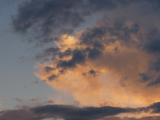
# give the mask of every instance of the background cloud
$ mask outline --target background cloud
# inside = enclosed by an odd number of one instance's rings
[[[4,120],[11,120],[9,119],[16,120],[38,120],[48,118],[61,118],[65,120],[81,120],[79,119],[89,120],[101,118],[105,116],[115,115],[123,112],[127,112],[129,110],[127,109],[122,108],[106,107],[102,107],[98,108],[94,107],[87,107],[81,108],[73,106],[61,105],[47,105],[45,106],[41,106],[30,108],[26,107],[21,109],[15,110],[11,110],[1,111],[0,116],[1,119]],[[19,114],[20,113],[22,114]]]

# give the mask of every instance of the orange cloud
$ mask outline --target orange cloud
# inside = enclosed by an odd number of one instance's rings
[[[75,56],[78,58],[74,58],[73,53],[65,56],[64,57],[56,56],[56,58],[48,64],[38,64],[39,71],[34,74],[41,79],[47,81],[45,82],[55,89],[65,92],[70,92],[73,96],[75,100],[80,102],[81,105],[91,105],[95,106],[108,105],[125,107],[128,106],[133,107],[146,106],[159,101],[159,88],[153,87],[147,87],[148,82],[140,82],[140,73],[144,73],[148,72],[149,66],[149,61],[154,61],[154,57],[136,46],[142,42],[132,33],[130,33],[130,39],[133,41],[127,44],[119,39],[116,35],[112,35],[109,33],[105,33],[101,38],[101,39],[94,37],[93,41],[98,39],[104,48],[96,48],[90,44],[83,44],[80,37],[86,30],[77,33],[77,37],[68,35],[66,34],[61,36],[60,40],[55,42],[55,43],[60,50],[60,52],[64,52],[68,50],[75,51],[73,50],[78,50],[81,52],[80,57],[84,57],[83,62],[79,61],[79,56]],[[50,67],[55,69],[48,71],[46,71],[45,67]],[[115,42],[111,42],[105,43],[110,39],[115,39]],[[57,67],[60,61],[62,62],[60,67]],[[128,23],[129,27],[133,23]],[[78,60],[77,64],[74,60]],[[64,69],[62,65],[66,67]],[[132,43],[134,40],[134,44]]]

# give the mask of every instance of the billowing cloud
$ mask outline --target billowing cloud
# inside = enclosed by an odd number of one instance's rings
[[[18,14],[13,17],[13,29],[18,33],[27,34],[39,37],[33,41],[39,44],[45,43],[54,42],[53,47],[47,48],[35,57],[38,60],[43,60],[43,63],[39,62],[36,66],[40,69],[34,74],[54,89],[71,93],[74,99],[80,103],[80,105],[89,106],[103,106],[107,105],[117,107],[140,107],[147,106],[160,101],[160,87],[159,89],[160,81],[160,57],[159,53],[160,49],[160,32],[159,1],[155,0],[152,2],[149,0],[136,0],[132,1],[126,0],[77,0],[79,1],[71,0],[67,1],[63,0],[30,0],[21,4],[18,10]]]
[[[62,35],[59,40],[55,42],[56,45],[59,49],[59,54],[55,55],[55,59],[51,59],[51,64],[39,64],[40,71],[36,74],[40,79],[44,80],[55,89],[63,91],[68,91],[72,93],[74,98],[78,101],[83,105],[94,105],[98,106],[104,104],[108,105],[121,106],[145,106],[159,101],[159,96],[157,96],[158,88],[153,86],[155,82],[153,77],[148,77],[149,80],[143,80],[148,78],[145,76],[152,76],[158,74],[153,72],[150,68],[151,67],[150,62],[154,62],[157,58],[152,54],[148,53],[148,50],[145,50],[147,46],[143,46],[143,37],[144,33],[140,31],[138,25],[134,23],[130,24],[115,23],[112,25],[105,24],[101,25],[98,24],[96,27],[92,27],[77,33],[77,36],[66,35]],[[117,28],[116,24],[120,24],[119,28]],[[50,68],[50,71],[46,70],[46,68]]]

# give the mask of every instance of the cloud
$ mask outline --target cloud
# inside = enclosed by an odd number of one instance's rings
[[[30,35],[34,35],[35,32],[37,37],[36,42],[39,44],[51,42],[58,39],[56,38],[63,33],[64,34],[70,34],[74,32],[77,28],[84,24],[88,17],[98,13],[102,13],[106,11],[114,10],[120,6],[125,7],[133,3],[139,2],[137,0],[133,1],[123,0],[117,1],[119,0],[104,0],[100,2],[95,0],[77,0],[79,1],[69,0],[66,4],[66,0],[48,0],[46,1],[40,0],[36,1],[32,0],[27,1],[25,0],[19,6],[18,10],[18,14],[12,17],[12,23],[14,31],[21,34],[29,33]],[[35,41],[33,38],[31,41]]]
[[[68,1],[67,4],[66,4],[64,0],[46,0],[48,1],[39,0],[37,1],[32,0],[28,1],[24,1],[19,7],[17,16],[14,16],[13,19],[13,30],[14,28],[15,32],[22,33],[24,33],[23,34],[28,32],[33,31],[37,33],[36,38],[37,36],[39,40],[38,43],[41,43],[50,42],[56,39],[56,36],[55,38],[51,37],[51,33],[54,34],[58,34],[59,32],[70,33],[74,30],[70,28],[71,27],[78,27],[84,21],[80,14],[76,11],[73,10],[76,8],[81,8],[83,3],[82,0],[75,1],[73,0]],[[67,26],[69,25],[69,27],[68,28]],[[73,20],[74,18],[74,22]]]
[[[160,24],[159,9],[159,1],[155,0],[154,2],[147,0],[136,0],[132,1],[126,0],[104,0],[100,1],[96,0],[69,0],[66,4],[66,0],[30,0],[22,3],[19,7],[17,15],[13,16],[12,24],[14,31],[21,34],[25,34],[26,33],[39,39],[32,40],[37,44],[42,44],[52,42],[54,42],[53,47],[47,48],[35,57],[39,61],[43,60],[43,63],[39,63],[37,64],[39,71],[35,72],[35,75],[44,81],[54,89],[71,93],[74,99],[84,106],[99,106],[106,105],[118,107],[130,107],[149,106],[149,105],[159,101],[159,90],[160,77],[159,69],[160,71],[159,62],[160,58],[159,53],[160,49],[159,44],[160,44],[159,35]]]
[[[146,47],[146,50],[147,48],[150,52],[157,53],[160,51],[160,46],[159,48],[160,44],[160,40],[157,39],[155,40],[150,41]]]
[[[93,119],[97,119],[102,117],[107,116],[118,114],[122,112],[127,112],[127,109],[120,108],[106,107],[99,107],[101,108],[91,107],[79,108],[71,106],[63,106],[59,105],[55,106],[49,105],[47,106],[39,107],[32,110],[37,114],[43,114],[41,113],[45,114],[46,113],[55,114],[59,116],[64,116],[62,117],[66,120],[82,119],[86,120]]]
[[[140,119],[135,116],[130,116],[130,114],[137,115],[141,116],[143,112],[143,117],[142,115],[141,120],[143,120],[154,118],[158,120],[159,116],[159,107],[160,107],[159,103],[156,103],[147,107],[139,108],[124,108],[107,106],[97,107],[79,107],[71,105],[44,105],[33,107],[28,107],[26,106],[19,109],[13,110],[9,110],[1,111],[0,114],[0,119],[5,120],[11,120],[9,119],[16,120],[40,120],[49,118],[56,119],[60,118],[66,120],[110,120],[122,120],[120,119],[127,120],[140,120]],[[114,115],[119,115],[119,117],[117,117]],[[158,113],[156,114],[153,113]]]
[[[143,36],[143,33],[136,28],[136,30],[134,30],[137,25],[134,23],[128,25],[127,23],[119,24],[120,25],[117,29],[117,23],[109,24],[104,23],[101,25],[97,24],[97,26],[82,31],[76,34],[78,36],[63,35],[59,41],[56,41],[56,44],[61,52],[61,54],[57,54],[56,59],[52,59],[50,64],[40,64],[39,66],[40,72],[35,73],[40,79],[45,80],[47,84],[51,85],[54,89],[71,92],[74,98],[78,101],[83,105],[92,105],[99,106],[103,104],[117,106],[145,106],[153,103],[158,101],[158,96],[152,92],[148,89],[146,87],[149,82],[153,82],[155,78],[148,77],[149,80],[143,80],[147,78],[143,75],[150,76],[154,76],[149,74],[148,74],[150,67],[150,62],[155,60],[152,54],[146,53],[148,52],[144,50],[144,46],[138,46],[144,41],[140,41],[145,38],[140,39],[138,38]],[[47,72],[45,70],[47,66],[51,66],[54,70]],[[157,91],[158,93],[158,89],[153,87],[152,90]],[[147,93],[151,96],[146,97]],[[118,92],[115,88],[119,89]],[[121,97],[121,100],[117,99]],[[105,32],[98,32],[103,31]]]
[[[29,108],[30,107],[25,107],[21,109],[14,110],[10,110],[2,111],[0,113],[0,119],[5,120],[10,120],[12,117],[12,120],[38,120],[48,118],[61,118],[65,120],[81,120],[79,119],[88,120],[97,119],[101,118],[105,116],[109,116],[114,115],[125,112],[126,112],[130,111],[126,108],[116,108],[107,106],[105,107],[84,107],[82,108],[69,105],[46,105],[44,106],[40,106]],[[22,114],[19,114],[20,113]]]

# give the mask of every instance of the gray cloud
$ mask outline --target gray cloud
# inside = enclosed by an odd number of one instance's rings
[[[41,106],[30,108],[27,107],[22,109],[15,110],[11,110],[1,111],[0,119],[3,120],[11,120],[9,119],[16,120],[40,120],[46,118],[62,118],[65,120],[94,120],[105,117],[105,116],[109,116],[114,115],[121,113],[128,112],[131,110],[127,108],[109,107],[110,106],[102,107],[78,107],[67,105],[47,105],[45,106]],[[19,114],[20,113],[22,114]]]
[[[67,61],[63,60],[60,60],[57,65],[58,68],[61,67],[65,69],[71,67],[76,67],[76,64],[84,64],[86,55],[85,54],[83,51],[77,49],[73,51],[72,54],[72,59]]]
[[[159,78],[155,78],[157,79],[153,81],[148,84],[148,86],[159,85],[160,83],[160,77],[157,77]]]
[[[48,72],[52,71],[53,70],[55,69],[51,67],[46,66],[48,67],[45,67],[45,71]]]
[[[112,118],[113,118],[112,120],[121,120],[121,119],[117,117],[113,117],[113,115],[116,115],[122,113],[131,113],[144,111],[148,112],[150,109],[154,109],[155,110],[151,113],[160,113],[160,103],[154,103],[154,104],[147,107],[139,108],[128,108],[112,107],[108,106],[98,107],[78,107],[71,105],[48,105],[33,107],[23,107],[22,109],[12,110],[1,111],[0,114],[0,119],[3,120],[11,120],[9,119],[16,120],[41,120],[47,118],[61,118],[65,120],[99,120],[97,119],[105,120],[109,120]],[[139,120],[141,119],[135,118],[127,118],[127,117],[123,119],[126,120]],[[149,118],[153,118],[152,116],[148,117],[142,117],[141,120],[148,120]],[[155,118],[157,117],[153,117]],[[158,116],[157,118],[159,118]]]
[[[150,76],[146,73],[142,73],[138,74],[140,75],[142,79],[139,80],[143,81],[147,81],[151,79],[153,77]]]
[[[49,77],[48,78],[49,82],[50,81],[54,80],[57,76],[54,74]]]
[[[81,120],[81,119],[85,120],[89,120],[101,118],[107,116],[113,115],[125,112],[129,112],[127,111],[129,110],[121,108],[107,107],[90,107],[80,108],[72,106],[54,105],[55,106],[51,105],[47,105],[49,106],[45,106],[32,109],[36,114],[55,114],[59,116],[60,116],[66,120]]]
[[[148,46],[147,44],[146,49],[150,52],[155,53],[159,53],[160,51],[160,40],[158,39],[154,40],[149,41]]]
[[[78,27],[84,21],[81,15],[78,11],[79,8],[83,9],[84,7],[83,5],[82,7],[83,1],[81,0],[76,0],[78,1],[70,0],[66,3],[66,1],[64,0],[46,0],[48,1],[40,0],[30,0],[24,2],[19,6],[18,13],[17,15],[13,17],[13,27],[14,31],[20,33],[24,34],[27,33],[32,34],[30,33],[36,34],[37,40],[36,38],[37,43],[47,43],[57,39],[56,37],[60,31],[60,33],[70,33],[73,31],[72,27]],[[53,35],[54,34],[55,37],[54,38],[50,36],[52,32]]]
[[[66,2],[65,0],[46,0],[48,1],[40,0],[31,0],[27,1],[23,0],[25,1],[21,4],[19,6],[17,15],[13,16],[12,23],[14,31],[18,33],[22,33],[23,34],[28,33],[31,35],[36,34],[37,39],[35,40],[39,43],[47,43],[57,39],[58,35],[65,33],[70,34],[75,31],[74,30],[85,22],[87,16],[89,16],[98,12],[104,12],[104,10],[108,10],[107,11],[115,9],[119,6],[128,6],[132,3],[139,3],[139,1],[137,0],[132,1],[126,0],[104,0],[100,1],[94,0],[81,0],[73,1],[75,0],[70,0]],[[149,1],[144,1],[154,5],[156,4]]]
[[[89,71],[90,74],[94,76],[96,76],[96,71],[94,71],[93,69]]]

